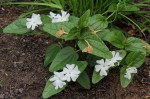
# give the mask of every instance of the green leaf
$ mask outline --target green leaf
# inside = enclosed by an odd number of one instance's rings
[[[108,35],[106,34],[110,33],[110,30],[108,29],[104,29],[100,31],[96,34],[103,40],[104,40],[104,38]]]
[[[80,75],[77,80],[77,81],[80,85],[86,89],[90,89],[91,85],[90,84],[90,80],[86,72],[82,72],[82,74],[80,74]]]
[[[88,64],[86,61],[76,61],[78,62],[74,62],[72,63],[77,65],[79,70],[80,70],[81,73],[84,71]]]
[[[53,82],[48,81],[47,82],[42,95],[43,98],[48,98],[62,91],[66,86],[65,86],[62,88],[60,88],[56,90],[52,83]]]
[[[147,49],[147,54],[150,54],[150,49]]]
[[[124,50],[117,50],[117,53],[118,51],[120,55],[123,59],[126,55],[126,51]]]
[[[51,45],[47,48],[45,57],[44,64],[45,67],[49,65],[54,59],[57,54],[61,49],[61,47],[60,46],[56,44],[53,44]]]
[[[147,50],[143,47],[146,46],[150,46],[149,44],[142,40],[138,38],[132,37],[130,37],[126,40],[125,45],[125,49],[129,51],[138,51],[146,53],[145,52],[149,50],[147,48]]]
[[[27,20],[26,22],[26,18],[20,18],[22,19],[18,19],[6,27],[4,28],[3,32],[5,33],[18,34],[24,34],[30,31],[31,30],[27,29],[26,24]]]
[[[63,35],[60,35],[60,37],[58,36],[58,32],[61,30],[65,30],[64,31],[64,32],[69,33],[69,32],[74,26],[74,24],[70,22],[58,22],[60,23],[55,23],[45,24],[43,28],[44,31],[52,35],[52,36],[56,36],[54,37],[65,39],[64,38],[68,35],[64,33]],[[62,31],[62,32],[63,32],[63,31]]]
[[[78,34],[80,33],[77,27],[75,27],[71,29],[69,33],[64,39],[67,40],[71,40],[75,39]]]
[[[68,39],[70,38],[67,38],[71,29],[73,29],[76,25],[77,27],[78,18],[69,16],[71,17],[68,22],[61,22],[53,23],[45,24],[43,28],[44,31],[52,35],[53,36],[58,37],[56,38]],[[60,30],[63,30],[62,33],[63,33],[62,35],[61,34],[59,38],[58,33]],[[64,34],[63,32],[63,31],[65,32]]]
[[[132,4],[126,4],[123,8],[122,12],[123,11],[139,11],[140,9],[134,5]]]
[[[52,20],[51,19],[48,15],[41,15],[41,19],[43,24],[46,24],[51,23]]]
[[[112,12],[117,10],[117,11],[121,12],[125,12],[130,11],[128,12],[133,11],[137,11],[141,10],[137,7],[135,5],[122,2],[118,3],[120,4],[113,3],[109,6],[108,11]]]
[[[95,71],[95,69],[94,69],[92,77],[92,83],[95,84],[97,83],[105,77],[106,76],[100,76],[100,73]]]
[[[89,18],[88,22],[88,26],[93,30],[96,31],[100,31],[98,30],[102,31],[102,29],[104,29],[108,27],[108,23],[106,18],[99,14],[95,15]]]
[[[83,27],[87,26],[89,15],[90,17],[90,10],[87,10],[80,18],[78,24],[79,28],[83,28]]]
[[[130,80],[124,77],[126,72],[127,66],[123,66],[121,69],[120,74],[120,78],[121,86],[124,88],[128,86],[131,82],[133,78],[134,74],[131,74],[131,79]]]
[[[105,44],[98,36],[94,35],[93,34],[89,32],[85,32],[82,36],[84,40],[82,40],[78,41],[78,45],[81,50],[84,51],[88,46],[87,41],[89,43],[92,48],[92,50],[93,51],[89,52],[88,53],[101,57],[109,59],[112,58],[112,55],[108,48]]]
[[[109,42],[110,43],[114,46],[118,48],[124,48],[124,43],[126,39],[124,35],[121,31],[115,30],[113,30],[105,36],[104,40]]]
[[[86,60],[87,60],[89,65],[93,67],[96,65],[96,61],[101,59],[100,58],[100,57],[90,54],[88,54]]]
[[[34,1],[32,2],[13,2],[5,3],[5,5],[9,5],[7,4],[11,5],[9,4],[14,5],[33,5],[43,6],[47,7],[45,6],[50,7],[60,9],[62,9],[62,7],[58,5],[51,3],[43,3]],[[3,3],[3,5],[4,5],[4,4]]]
[[[74,16],[70,16],[69,18],[69,22],[74,23],[77,27],[78,25],[79,18]]]
[[[50,72],[53,72],[58,70],[63,69],[64,66],[65,68],[66,64],[71,63],[72,63],[76,62],[79,56],[78,55],[72,47],[66,47],[62,49],[56,56],[51,65],[49,69]]]
[[[133,66],[138,68],[144,63],[146,58],[146,54],[139,52],[130,52],[127,56],[125,62],[126,60],[126,64],[131,64]]]

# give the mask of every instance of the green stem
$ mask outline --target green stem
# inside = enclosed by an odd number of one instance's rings
[[[118,14],[132,22],[143,34],[145,37],[145,35],[142,30],[140,26],[131,19],[128,17],[120,13]]]
[[[104,15],[109,12],[107,11],[109,10],[105,11],[105,12],[101,14]]]
[[[25,13],[24,13],[19,16],[19,18],[22,18],[26,16],[35,12],[39,12],[42,11],[49,10],[49,8],[43,8],[45,9],[33,10],[29,12]]]
[[[145,6],[150,7],[150,5],[148,4],[142,4],[138,3],[140,4],[133,4],[136,6]]]
[[[82,50],[79,50],[81,49],[77,50],[76,49],[76,53]]]
[[[129,68],[133,62],[131,62],[131,63],[127,65],[127,68]]]
[[[106,18],[107,20],[111,17],[112,17],[115,12],[115,11]]]

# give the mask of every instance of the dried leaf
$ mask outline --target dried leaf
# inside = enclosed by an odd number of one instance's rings
[[[96,31],[91,27],[89,27],[89,29],[93,34],[97,34],[97,32],[103,31],[101,30]]]
[[[143,48],[148,49],[150,49],[150,46],[143,46]]]
[[[133,35],[135,35],[135,30],[131,29],[133,30],[129,30],[128,33],[128,34]]]
[[[88,44],[88,48],[87,46],[83,51],[83,52],[92,53],[93,51],[93,47],[89,45]]]
[[[66,34],[66,33],[62,27],[61,29],[57,31],[56,35],[59,39],[62,35]]]

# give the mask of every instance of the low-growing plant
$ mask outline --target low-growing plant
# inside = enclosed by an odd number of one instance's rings
[[[120,69],[120,78],[121,86],[125,88],[129,85],[137,71],[137,69],[141,67],[145,60],[147,55],[150,53],[150,45],[143,40],[135,37],[127,37],[126,32],[120,29],[112,27],[109,18],[116,14],[114,11],[115,7],[116,6],[108,7],[110,12],[105,13],[102,15],[99,11],[91,10],[92,6],[89,10],[80,10],[83,12],[76,12],[75,8],[69,4],[67,7],[71,13],[68,13],[62,10],[61,9],[61,14],[57,14],[51,11],[49,15],[32,14],[31,18],[21,18],[15,21],[6,27],[3,31],[4,33],[17,34],[31,34],[36,29],[59,39],[60,39],[60,43],[52,44],[47,48],[44,62],[44,66],[48,68],[50,72],[54,73],[47,82],[45,88],[43,92],[43,98],[48,98],[62,91],[67,86],[69,82],[74,81],[72,82],[77,82],[86,89],[90,89],[91,83],[95,84],[99,82],[106,76],[109,74],[110,69],[115,68]],[[129,9],[121,8],[117,6],[117,10],[121,10],[119,14],[124,16],[123,12],[124,13]],[[93,71],[92,77],[92,81],[90,81],[89,74],[90,76],[89,69]],[[78,1],[79,0],[70,0],[70,4],[77,4],[73,2]],[[71,42],[71,46],[65,46],[67,42]],[[59,0],[55,0],[55,4],[58,3]],[[100,0],[95,0],[96,5],[99,1]],[[95,8],[93,5],[93,9],[99,9],[97,7]],[[65,7],[61,5],[63,3],[59,4],[63,7]],[[132,6],[126,5],[128,7]],[[108,13],[113,12],[110,14]],[[81,6],[80,5],[75,6]]]
[[[149,0],[144,0],[140,2],[136,2],[129,0],[34,0],[34,2],[14,2],[4,3],[0,4],[1,5],[13,5],[11,4],[20,5],[30,5],[29,9],[28,7],[26,13],[21,14],[20,17],[21,18],[26,17],[31,14],[34,13],[35,13],[48,10],[54,10],[57,12],[59,11],[55,10],[56,9],[62,9],[71,13],[72,15],[80,17],[83,13],[89,9],[92,12],[89,14],[93,15],[97,14],[101,14],[104,16],[108,17],[109,21],[110,22],[114,22],[119,19],[123,19],[129,22],[125,22],[127,23],[131,22],[133,24],[137,27],[137,31],[138,30],[145,35],[144,33],[146,32],[150,32],[149,26],[150,20],[149,15],[149,11],[145,9],[139,9],[142,7],[149,7],[150,5],[148,4]],[[141,18],[143,22],[142,25],[140,21],[137,21],[131,17],[129,17],[133,15],[135,15]],[[55,9],[53,9],[54,7]]]

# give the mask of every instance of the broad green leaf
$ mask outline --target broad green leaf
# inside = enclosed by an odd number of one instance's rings
[[[146,53],[145,52],[149,50],[147,49],[145,49],[144,46],[150,46],[149,44],[142,40],[138,38],[132,37],[130,37],[126,40],[125,45],[125,49],[129,51],[138,51]]]
[[[126,51],[124,50],[117,50],[117,53],[118,51],[120,55],[123,59],[126,55]]]
[[[47,48],[45,57],[44,64],[45,67],[49,65],[54,59],[57,54],[61,49],[61,47],[60,46],[56,44],[53,44],[51,45]]]
[[[62,67],[65,67],[67,65],[65,64],[72,63],[76,62],[79,56],[78,55],[72,47],[66,47],[61,50],[60,51],[56,56],[51,65],[49,69],[50,72],[53,72],[64,68]]]
[[[95,71],[95,69],[94,69],[92,77],[92,83],[95,84],[97,83],[105,77],[106,76],[100,76],[100,73]]]
[[[110,30],[108,29],[104,29],[100,31],[96,34],[103,40],[104,40],[104,38],[108,35],[106,34],[110,33]]]
[[[20,18],[22,19],[18,19],[6,27],[4,28],[3,32],[5,33],[18,34],[24,34],[30,31],[28,28],[27,30],[26,21],[27,23],[26,18]]]
[[[52,20],[51,19],[48,15],[41,15],[41,19],[43,24],[46,24],[51,23]]]
[[[53,82],[47,81],[46,85],[43,92],[42,97],[47,99],[48,98],[62,91],[66,86],[65,86],[62,88],[60,88],[56,90],[52,83]]]
[[[146,54],[139,52],[130,52],[127,56],[125,62],[126,60],[126,64],[130,64],[135,67],[139,68],[144,62],[146,58]]]
[[[93,34],[89,32],[85,32],[82,36],[84,40],[82,40],[78,41],[78,45],[80,49],[84,52],[86,52],[100,57],[107,58],[107,59],[112,58],[112,55],[108,48],[105,44],[98,36],[94,35]],[[89,52],[84,50],[89,46],[90,45],[92,48],[90,50],[92,51]],[[89,44],[88,46],[88,42]]]
[[[68,35],[65,35],[67,36],[63,39],[67,40],[71,40],[75,39],[78,34],[80,33],[77,27],[75,27],[71,29]]]
[[[107,20],[106,19],[106,18],[99,14],[98,14],[96,15],[95,15],[89,18],[88,23],[89,28],[91,31],[95,31],[96,32],[97,31],[101,31],[106,28],[107,28],[108,24]]]
[[[72,63],[77,65],[79,70],[80,70],[81,73],[84,71],[88,64],[86,61],[76,61],[78,62],[74,62]]]
[[[88,19],[90,15],[90,10],[87,10],[80,18],[78,24],[79,28],[83,28],[83,27],[87,26]]]
[[[90,80],[86,72],[82,72],[78,78],[77,81],[80,85],[86,89],[90,89],[91,85],[90,84]]]
[[[130,80],[124,77],[126,72],[127,66],[123,66],[121,69],[120,74],[120,78],[121,86],[124,88],[128,86],[132,80],[134,75],[135,74],[131,74],[131,79]]]
[[[44,31],[52,35],[53,36],[58,37],[56,38],[68,39],[70,38],[67,38],[67,35],[69,35],[70,30],[74,28],[77,24],[78,20],[79,19],[75,17],[71,17],[69,21],[67,22],[63,22],[53,23],[45,24],[43,28]]]
[[[100,58],[100,57],[90,54],[88,54],[86,60],[87,60],[89,65],[93,67],[94,66],[96,65],[96,61],[101,59]]]
[[[79,18],[74,16],[70,16],[69,18],[69,22],[74,23],[77,27],[79,19]]]
[[[124,43],[126,39],[124,35],[121,31],[115,30],[113,30],[105,36],[104,40],[108,41],[110,43],[114,46],[118,48],[124,48]]]
[[[45,24],[43,28],[44,31],[52,35],[53,36],[57,37],[58,38],[63,38],[61,39],[65,38],[70,31],[74,26],[74,24],[70,22],[58,22],[60,23],[55,23]]]

